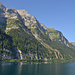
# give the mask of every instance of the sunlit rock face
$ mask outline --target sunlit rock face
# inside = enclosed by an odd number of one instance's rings
[[[0,18],[11,18],[15,19],[18,18],[18,13],[15,9],[11,9],[7,8],[3,5],[0,3]]]
[[[17,11],[20,15],[21,16],[23,21],[25,25],[26,26],[30,28],[35,28],[36,26],[40,28],[40,29],[44,31],[44,30],[48,28],[46,27],[38,21],[35,17],[30,15],[26,10],[17,10]]]
[[[0,28],[4,29],[5,30],[9,30],[18,28],[14,22],[15,22],[21,18],[17,11],[13,8],[12,9],[8,8],[7,8],[3,5],[0,3]],[[13,26],[12,24],[13,22]],[[12,21],[12,22],[11,23],[11,21]]]
[[[64,37],[62,33],[59,33],[59,36],[61,40],[65,45],[69,47],[69,43],[68,40]]]
[[[4,14],[6,18],[10,18],[14,19],[18,18],[18,14],[16,10],[14,9],[12,9],[6,8],[5,14]]]
[[[25,16],[31,17],[31,15],[25,10],[17,10],[18,13],[22,16],[27,17]]]
[[[17,11],[20,15],[21,16],[23,21],[26,26],[30,26],[34,23],[36,23],[35,19],[36,21],[36,19],[29,14],[26,10],[17,10]]]

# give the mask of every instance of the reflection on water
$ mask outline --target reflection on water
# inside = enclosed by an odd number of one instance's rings
[[[27,63],[25,62],[18,62],[10,63],[4,62],[0,62],[0,75],[75,75],[75,63],[51,63],[53,64],[46,62],[39,63],[37,62],[38,63],[32,62]]]

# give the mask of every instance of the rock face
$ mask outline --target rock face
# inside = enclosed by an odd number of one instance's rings
[[[11,9],[4,7],[0,2],[0,27],[5,30],[9,30],[19,28],[16,26],[15,25],[14,21],[12,26],[11,23],[10,25],[11,21],[19,20],[19,18],[21,18],[19,14],[14,8],[12,9]]]
[[[60,36],[61,40],[65,45],[69,47],[69,43],[67,39],[64,37],[62,33],[59,33],[59,38]]]
[[[26,17],[31,17],[31,15],[25,10],[17,10],[17,11],[21,16]]]
[[[31,15],[25,10],[17,10],[17,11],[20,15],[21,16],[23,21],[26,26],[30,26],[32,24],[28,22],[32,22],[29,20],[31,19]]]
[[[63,57],[61,53],[59,51],[55,49],[55,52],[54,52],[57,60],[59,58],[62,59],[63,59]]]
[[[15,53],[17,59],[23,59],[22,53],[21,50],[20,50],[15,47],[15,51],[16,55]]]
[[[11,9],[7,8],[0,3],[0,17],[3,18],[1,17],[8,18],[18,18],[18,14],[16,10],[15,9]]]
[[[12,9],[6,8],[5,14],[4,14],[6,18],[18,19],[16,18],[18,18],[18,14],[16,10],[14,9]]]
[[[26,10],[17,10],[17,11],[20,15],[21,16],[23,21],[25,25],[26,26],[30,28],[35,28],[37,26],[42,30],[44,31],[46,28],[45,26],[38,21],[35,17],[30,15]]]

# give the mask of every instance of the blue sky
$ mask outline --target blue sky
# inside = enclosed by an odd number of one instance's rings
[[[31,15],[36,17],[39,21],[49,28],[55,28],[53,29],[58,30],[62,32],[65,37],[70,41],[68,42],[75,42],[75,0],[0,0],[0,2],[8,8],[15,8],[16,10],[20,9],[24,9],[28,11]]]

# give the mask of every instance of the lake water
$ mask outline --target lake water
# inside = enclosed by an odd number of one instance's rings
[[[0,62],[0,75],[75,75],[75,63],[25,63],[19,62],[21,63],[10,63]]]

